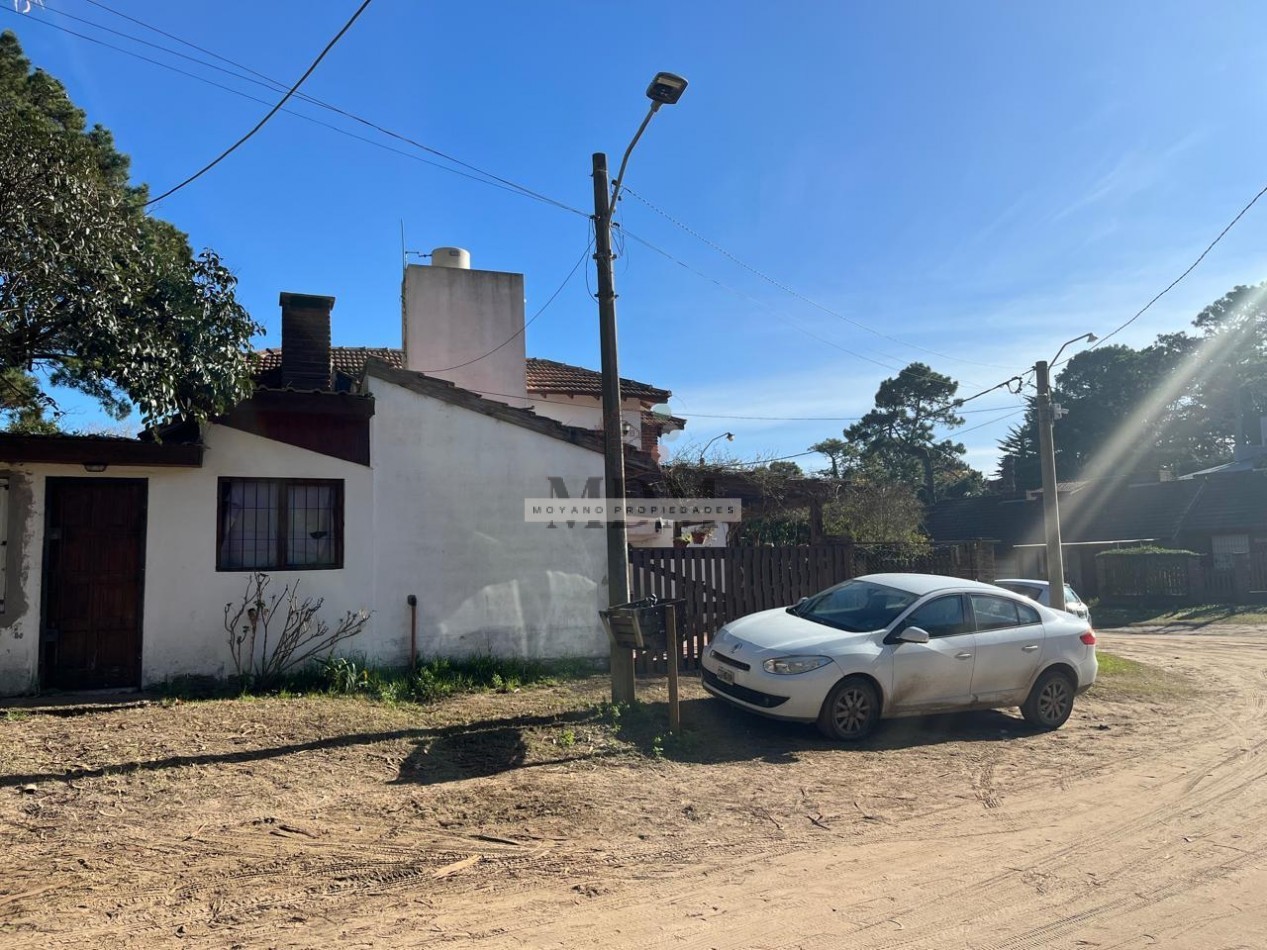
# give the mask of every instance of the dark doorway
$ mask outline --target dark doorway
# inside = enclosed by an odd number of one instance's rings
[[[141,630],[147,495],[147,482],[143,479],[48,478],[46,496],[46,520],[41,637],[41,683],[45,688],[92,689],[140,686],[141,671]]]

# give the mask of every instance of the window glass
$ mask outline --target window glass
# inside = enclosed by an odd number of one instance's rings
[[[805,619],[855,632],[884,629],[917,599],[914,594],[866,581],[851,580],[816,595],[793,609],[796,614]]]
[[[222,478],[220,482],[217,571],[250,570],[336,568],[342,566],[342,482],[334,480],[262,479]]]
[[[1016,626],[1020,623],[1016,602],[1006,598],[973,594],[971,600],[976,621],[977,630],[981,631]]]
[[[1037,610],[1025,604],[1016,604],[1020,622],[1022,625],[1037,624],[1041,622],[1040,616]]]
[[[1068,603],[1074,603],[1081,602],[1081,598],[1076,593],[1070,586],[1066,585],[1064,589],[1066,601]]]
[[[906,625],[919,627],[927,631],[932,638],[968,632],[969,626],[965,617],[962,597],[958,595],[950,595],[933,600],[919,607],[907,618]]]

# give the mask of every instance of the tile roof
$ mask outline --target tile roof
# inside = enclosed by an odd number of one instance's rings
[[[528,357],[525,366],[526,388],[528,393],[601,396],[601,372],[552,360]],[[396,369],[405,369],[405,355],[403,349],[384,347],[331,347],[331,362],[333,370],[349,376],[359,376],[364,369],[368,359],[377,359]],[[653,403],[665,403],[670,397],[672,392],[634,380],[621,378],[623,396]],[[256,350],[260,374],[280,370],[282,354],[281,347]]]
[[[551,360],[536,358],[527,358],[526,375],[527,391],[534,393],[555,393],[573,395],[601,395],[601,372]],[[621,377],[622,396],[657,403],[667,402],[672,392],[647,384]]]

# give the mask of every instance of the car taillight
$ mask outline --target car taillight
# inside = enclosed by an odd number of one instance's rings
[[[1097,641],[1094,631],[1090,628],[1080,636],[1081,642],[1087,645],[1095,645]]]

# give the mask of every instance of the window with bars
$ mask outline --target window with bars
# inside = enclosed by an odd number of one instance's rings
[[[338,480],[220,478],[219,483],[217,571],[283,569],[337,569],[343,566],[343,482]]]

